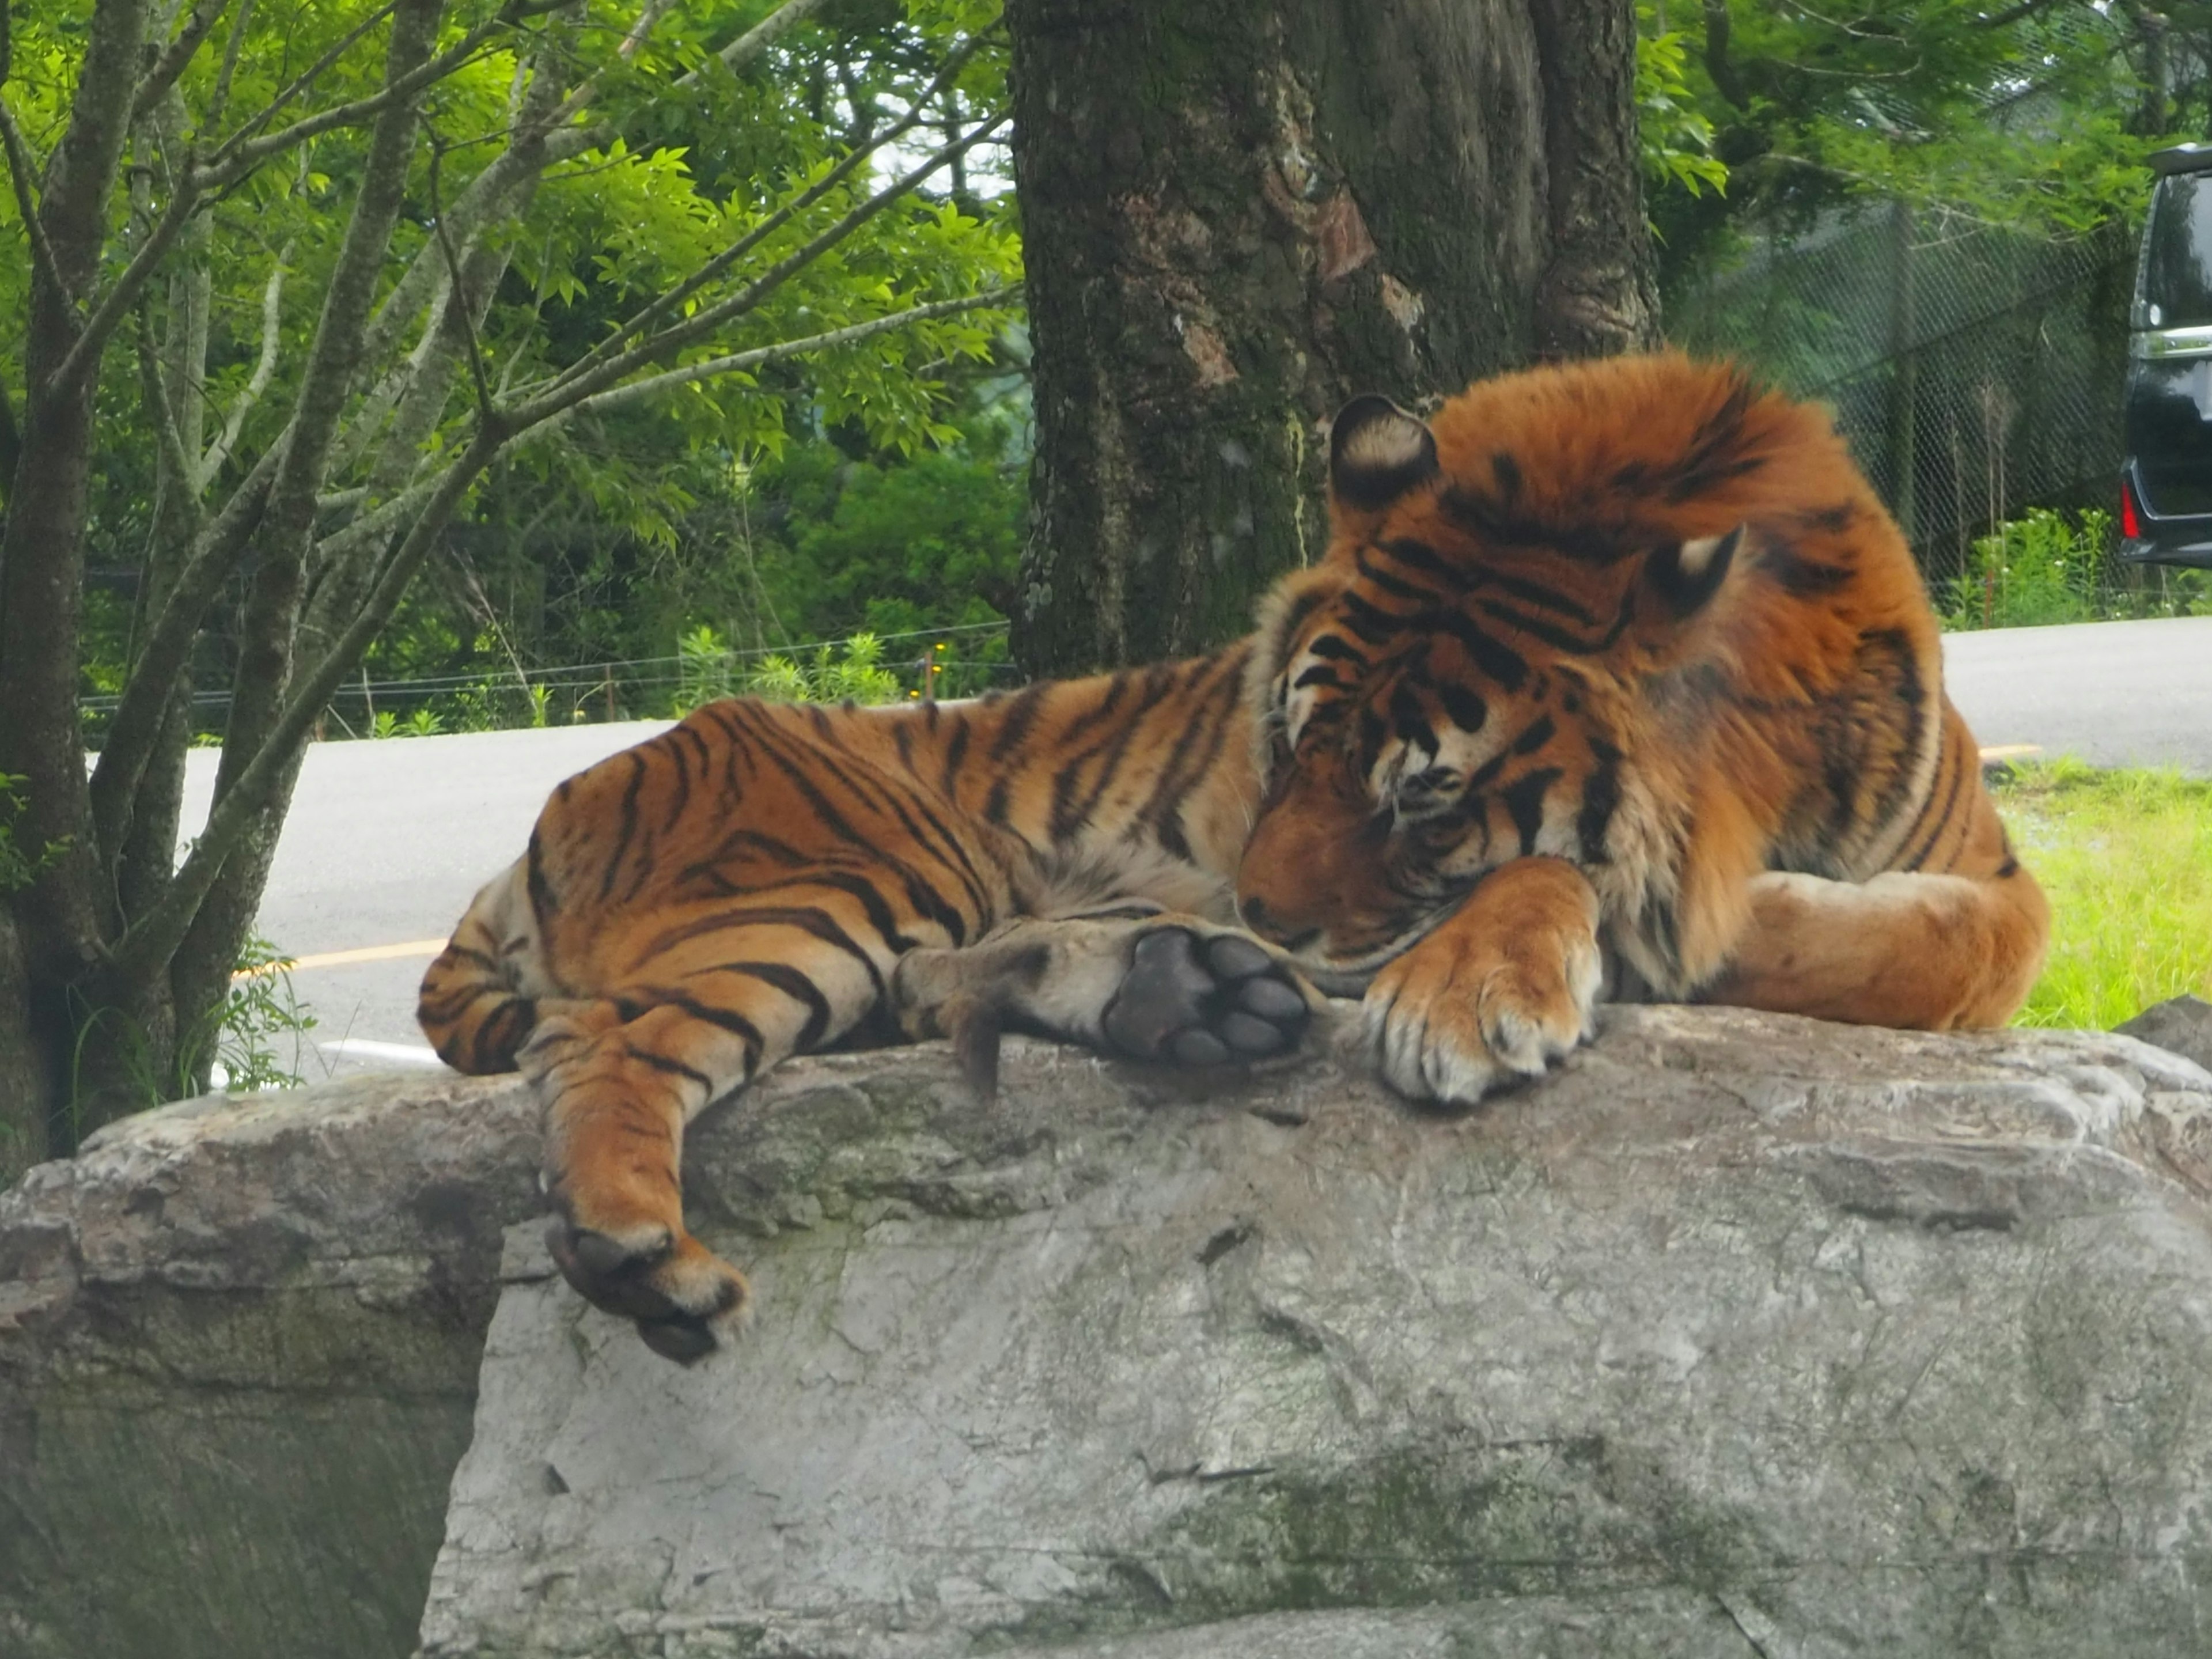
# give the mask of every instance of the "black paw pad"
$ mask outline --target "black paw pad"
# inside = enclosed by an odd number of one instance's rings
[[[636,1320],[665,1319],[681,1312],[672,1299],[650,1282],[650,1275],[671,1255],[673,1241],[665,1234],[655,1246],[642,1249],[629,1248],[607,1235],[556,1218],[549,1224],[545,1238],[548,1249],[566,1280],[586,1299],[605,1310]]]
[[[688,1365],[712,1352],[718,1345],[714,1333],[704,1320],[690,1315],[676,1315],[665,1319],[637,1321],[637,1330],[647,1346],[662,1357]]]
[[[1264,1057],[1295,1048],[1309,1020],[1308,1005],[1289,971],[1254,940],[1231,934],[1203,938],[1182,927],[1164,927],[1141,936],[1133,948],[1130,969],[1103,1017],[1104,1035],[1115,1050],[1136,1057],[1203,1066]]]

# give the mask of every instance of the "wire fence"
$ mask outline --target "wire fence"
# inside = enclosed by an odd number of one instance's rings
[[[321,733],[327,738],[408,735],[670,717],[715,696],[748,692],[782,696],[842,696],[853,689],[872,702],[963,697],[1019,681],[1019,672],[1003,654],[1007,624],[996,622],[754,648],[727,647],[695,635],[670,655],[536,667],[481,668],[451,674],[375,679],[366,674],[331,698]],[[213,733],[228,714],[233,694],[228,688],[196,690],[191,700],[195,728]],[[121,700],[112,694],[81,698],[88,739],[95,744]]]
[[[1674,303],[1668,319],[1675,342],[1695,350],[1730,354],[1794,392],[1828,402],[1855,454],[1911,540],[1933,587],[1943,592],[1974,566],[1973,544],[2035,507],[2109,506],[2121,460],[2121,402],[2136,240],[2127,226],[2077,240],[2057,240],[1956,218],[1929,216],[1893,202],[1832,216],[1805,236],[1764,242],[1732,269]]]

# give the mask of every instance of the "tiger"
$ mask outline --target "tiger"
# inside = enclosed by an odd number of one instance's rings
[[[1353,400],[1329,432],[1328,549],[1261,601],[1255,633],[1213,654],[951,702],[841,708],[726,699],[556,788],[518,861],[481,891],[422,981],[419,1019],[441,1058],[465,1073],[520,1068],[544,1103],[550,1252],[570,1285],[687,1364],[731,1339],[749,1304],[745,1279],[684,1229],[679,1175],[684,1129],[701,1111],[794,1053],[944,1036],[986,1089],[1000,1032],[1024,1030],[1139,1060],[1205,1067],[1291,1054],[1336,1030],[1401,1094],[1458,1106],[1546,1071],[1591,1036],[1602,1000],[1696,1000],[1872,1024],[1938,1030],[2002,1024],[2027,996],[2046,946],[2049,908],[1998,821],[1968,728],[1943,691],[1937,626],[1908,546],[1820,408],[1758,386],[1738,368],[1663,353],[1531,369],[1475,384],[1425,420],[1377,396]]]

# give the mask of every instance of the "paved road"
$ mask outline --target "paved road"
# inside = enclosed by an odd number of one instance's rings
[[[520,853],[543,799],[558,781],[661,728],[651,723],[317,745],[309,754],[264,902],[260,931],[302,962],[294,983],[319,1019],[307,1074],[432,1060],[412,1020],[415,987],[428,959],[479,885]],[[2212,618],[1972,633],[1947,640],[1947,674],[1952,691],[1984,746],[2033,745],[2050,756],[2072,752],[2100,764],[2173,763],[2212,776]],[[194,753],[186,823],[203,819],[215,756]]]
[[[307,1077],[434,1060],[413,1021],[415,991],[423,969],[478,888],[520,854],[543,800],[559,781],[664,728],[664,723],[629,723],[545,730],[320,744],[310,749],[283,835],[258,923],[260,933],[303,964],[294,974],[295,988],[319,1021],[300,1067]],[[216,757],[211,750],[190,754],[184,822],[195,829],[204,821]]]
[[[1984,746],[2035,745],[2051,757],[2070,754],[2100,765],[2172,765],[2212,777],[2212,617],[1972,631],[1946,637],[1946,678],[1951,694]]]

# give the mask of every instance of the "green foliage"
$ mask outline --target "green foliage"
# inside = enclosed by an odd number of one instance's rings
[[[671,712],[679,719],[703,704],[737,695],[738,681],[735,659],[728,643],[711,625],[702,623],[682,635],[678,641],[679,681]]]
[[[863,632],[838,646],[824,645],[808,661],[771,653],[745,680],[746,694],[774,702],[884,703],[899,698],[902,689],[898,675],[882,666],[882,644],[874,635]]]
[[[2124,568],[2114,556],[2112,515],[2097,508],[2075,514],[2034,508],[2024,518],[2002,526],[1996,533],[1974,540],[1965,572],[1952,581],[1940,614],[1948,629],[2043,625],[2167,616],[2212,614],[2212,581],[2204,571]]]
[[[1950,601],[1942,612],[1945,626],[1954,629],[2042,625],[2096,620],[2103,615],[2101,577],[2112,532],[2111,515],[2094,509],[2074,517],[2060,512],[2036,508],[2024,519],[2002,526],[1996,533],[1974,540],[1965,572],[1954,582]]]
[[[778,229],[777,216],[917,99],[952,50],[993,28],[997,0],[851,0],[787,32],[762,57],[734,74],[714,54],[775,8],[763,0],[660,11],[645,40],[617,56],[637,13],[596,1],[507,34],[434,89],[385,280],[439,251],[429,229],[504,145],[531,52],[547,30],[566,40],[570,76],[597,76],[577,127],[606,137],[549,169],[521,218],[491,234],[508,264],[477,334],[502,394],[543,385],[604,342],[613,325],[741,237],[762,238],[732,274],[678,307],[690,314],[798,251],[902,166],[1004,105],[1006,45],[993,35],[933,101],[927,123]],[[995,368],[1007,310],[949,315],[757,370],[728,372],[556,423],[516,443],[462,510],[460,529],[507,545],[471,557],[495,592],[509,570],[542,562],[547,538],[566,542],[542,593],[503,613],[529,665],[656,654],[679,628],[708,618],[758,641],[828,636],[755,625],[758,583],[721,568],[750,473],[827,429],[851,436],[874,466],[957,447],[974,369]],[[204,264],[210,295],[201,441],[240,409],[240,441],[209,489],[218,502],[283,427],[365,156],[366,130],[342,124],[252,174],[208,210]],[[662,370],[830,331],[919,303],[959,297],[1020,277],[1021,243],[995,151],[981,150],[860,225],[837,246],[769,286],[743,318],[653,367]],[[111,697],[120,690],[136,620],[127,594],[148,555],[159,445],[125,340],[99,386],[100,445],[86,538],[88,563],[118,579],[88,592],[83,690]],[[16,0],[6,100],[40,154],[60,136],[82,40],[87,0]],[[368,664],[374,678],[465,675],[479,667],[483,611],[458,569],[434,570]],[[363,21],[357,8],[252,10],[228,98],[233,121],[254,109]],[[373,93],[381,70],[380,32],[321,71],[295,113]],[[470,709],[448,691],[438,711],[449,730],[566,715],[514,684]],[[29,257],[10,192],[0,191],[0,319],[23,316]],[[382,462],[374,415],[364,407],[343,439],[337,490]],[[418,449],[424,467],[455,453],[475,413],[459,385]],[[244,408],[260,349],[261,300],[283,267],[273,383]],[[180,82],[188,123],[208,110],[222,53],[205,47]],[[147,316],[161,338],[185,288],[156,283]],[[21,332],[0,321],[0,380],[20,380]],[[445,26],[448,45],[487,14],[491,0],[466,0]],[[195,665],[202,688],[221,689],[232,665],[213,648]],[[390,361],[364,367],[364,385],[389,372]]]
[[[2075,760],[2018,769],[1996,793],[2021,855],[2051,900],[2054,933],[2045,969],[2016,1022],[2037,1026],[2109,1029],[2155,1003],[2184,993],[2212,999],[2212,783],[2169,771],[2095,770]]]
[[[679,641],[679,684],[672,711],[678,719],[707,702],[741,694],[772,702],[882,703],[899,700],[903,688],[898,674],[883,665],[883,641],[864,631],[839,644],[825,644],[806,658],[771,652],[747,664],[710,625],[690,629]]]
[[[0,896],[30,885],[44,870],[51,866],[67,850],[67,840],[46,844],[34,857],[15,845],[13,822],[21,816],[27,804],[23,793],[25,780],[18,775],[0,772]]]
[[[201,1052],[210,1039],[222,1087],[232,1093],[275,1087],[297,1087],[305,1080],[301,1071],[302,1038],[319,1024],[313,1014],[297,997],[289,975],[295,961],[258,934],[247,939],[226,999],[214,1010],[196,1047]],[[290,1053],[279,1053],[287,1039]]]
[[[1982,0],[1917,0],[1901,9],[1869,14],[1741,0],[1672,9],[1687,29],[1669,33],[1665,8],[1642,6],[1638,88],[1654,222],[1662,238],[1663,286],[1678,293],[1753,232],[1802,230],[1825,211],[1854,198],[1903,199],[1941,222],[1948,218],[2071,238],[2139,215],[2148,193],[2148,153],[2210,123],[2212,9],[2189,0],[2190,21],[2134,6],[1990,6]],[[1669,151],[1709,155],[1727,170],[1724,199],[1670,163]]]
[[[1680,31],[1662,28],[1656,0],[1638,0],[1634,94],[1638,113],[1640,155],[1648,185],[1655,193],[1679,188],[1693,198],[1725,191],[1729,175],[1727,164],[1713,153],[1713,123],[1697,106],[1688,76],[1686,39]]]

